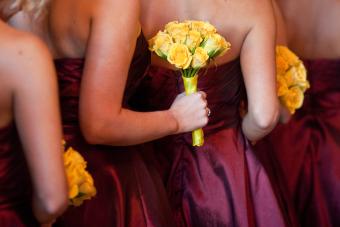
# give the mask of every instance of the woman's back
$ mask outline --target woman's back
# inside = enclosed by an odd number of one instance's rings
[[[278,2],[286,25],[288,45],[302,59],[307,70],[307,77],[310,83],[310,88],[305,92],[303,106],[295,113],[287,124],[278,125],[268,137],[257,144],[256,149],[258,156],[265,165],[271,174],[273,183],[278,187],[279,192],[283,192],[287,204],[293,206],[292,215],[296,213],[301,226],[338,226],[340,222],[339,211],[340,197],[336,195],[340,188],[339,177],[340,170],[339,166],[340,160],[339,149],[340,131],[339,86],[340,72],[340,29],[338,21],[340,20],[340,2],[333,0],[329,1],[315,0],[309,1],[303,0],[295,1],[283,0]]]
[[[0,71],[0,78],[2,82],[0,85],[0,166],[0,225],[5,226],[16,225],[20,226],[29,225],[37,225],[30,207],[31,193],[31,184],[29,178],[29,174],[25,158],[16,128],[13,119],[13,102],[12,98],[13,94],[13,80],[12,75],[4,72],[17,53],[13,53],[13,47],[16,45],[22,45],[23,39],[15,38],[22,34],[0,24],[0,46],[2,53],[0,56],[0,67],[3,71]],[[26,211],[27,215],[23,215]]]
[[[260,164],[253,155],[248,142],[241,128],[242,120],[239,114],[239,105],[245,94],[243,81],[245,82],[250,103],[250,117],[254,114],[261,105],[264,98],[268,97],[275,108],[275,101],[271,100],[276,98],[274,91],[274,72],[271,67],[274,66],[274,33],[271,4],[266,1],[260,1],[262,8],[258,11],[254,1],[177,1],[142,1],[141,20],[142,29],[146,37],[150,38],[163,28],[169,21],[200,20],[207,21],[217,27],[218,32],[231,43],[231,49],[222,57],[215,60],[217,65],[212,64],[209,69],[201,69],[198,81],[198,89],[207,92],[208,105],[211,110],[208,125],[203,128],[205,135],[205,144],[201,147],[192,147],[190,133],[176,135],[164,138],[154,142],[154,146],[158,151],[160,170],[163,174],[176,224],[180,226],[284,226],[284,221],[265,172]],[[139,91],[141,102],[151,110],[168,108],[175,95],[183,91],[183,83],[179,71],[171,70],[169,65],[155,56],[153,63],[145,77]],[[263,81],[264,88],[255,86],[259,80]],[[260,114],[266,115],[268,108],[264,107]],[[259,97],[262,101],[258,103]]]
[[[0,226],[38,226],[38,221],[42,223],[49,222],[61,213],[66,205],[66,184],[61,153],[61,139],[59,115],[56,96],[57,96],[55,78],[50,56],[42,43],[31,35],[11,29],[0,20],[0,47],[2,51],[0,57],[0,78],[2,82],[0,86],[0,170]],[[53,185],[50,180],[53,174]],[[31,105],[35,102],[40,105]]]
[[[114,52],[108,50],[114,39],[102,40],[103,37],[115,30],[115,26],[102,28],[102,21],[112,20],[112,1],[87,1],[76,0],[72,1],[56,0],[47,8],[47,14],[42,20],[40,25],[33,27],[31,31],[43,38],[50,48],[54,55],[59,85],[59,92],[62,114],[64,138],[67,144],[78,150],[83,156],[87,162],[87,168],[93,177],[97,192],[97,196],[78,207],[70,207],[56,223],[57,226],[123,226],[171,226],[172,222],[170,217],[163,187],[157,173],[151,165],[146,166],[141,156],[142,152],[149,153],[150,146],[110,146],[106,143],[89,143],[84,136],[81,115],[94,112],[89,103],[96,98],[95,104],[105,102],[100,108],[100,113],[89,123],[99,125],[98,120],[107,114],[110,119],[117,120],[116,116],[102,109],[112,109],[112,106],[121,105],[128,108],[128,99],[149,63],[150,54],[147,48],[147,44],[141,33],[136,30],[134,43],[126,41],[131,53],[131,62],[125,62],[123,72],[111,72],[117,66],[115,57],[105,57],[101,55],[104,51],[110,55]],[[119,89],[109,88],[104,99],[97,96],[107,84],[119,85]],[[101,68],[98,64],[105,65],[105,72],[100,72],[89,70],[89,65]],[[89,79],[93,80],[86,86],[98,85],[98,89],[84,88],[84,81]],[[109,122],[110,127],[115,129],[119,127],[115,122]],[[123,92],[125,87],[125,95],[122,100],[116,101],[122,95],[117,93]],[[84,98],[84,90],[91,90],[90,95]],[[104,76],[111,78],[105,82],[99,80]],[[127,80],[126,84],[118,82],[121,78]],[[110,140],[115,136],[107,133]],[[101,130],[98,136],[102,136],[105,132]],[[152,156],[149,157],[148,162],[152,162]],[[107,60],[116,62],[109,64]],[[110,12],[110,17],[104,14]],[[117,48],[124,48],[120,44]],[[82,111],[82,107],[89,108]],[[107,2],[111,5],[103,5]],[[129,139],[128,135],[123,139]],[[41,25],[46,23],[47,27]]]
[[[155,35],[158,31],[163,29],[164,25],[171,21],[198,20],[207,21],[216,27],[218,32],[228,40],[231,44],[231,48],[225,56],[216,59],[217,64],[222,64],[230,61],[240,56],[243,43],[245,40],[248,33],[256,26],[256,22],[261,21],[261,15],[269,19],[268,8],[272,6],[265,1],[260,3],[250,0],[235,1],[233,0],[213,0],[215,1],[204,0],[200,1],[190,0],[183,1],[179,0],[171,1],[143,0],[141,7],[141,21],[143,32],[148,39]],[[262,3],[262,7],[256,7],[257,5]]]
[[[340,2],[336,0],[327,1],[317,0],[310,1],[310,0],[289,1],[285,0],[279,0],[278,3],[280,7],[287,26],[288,36],[288,44],[300,57],[309,59],[316,58],[340,58],[340,26],[338,22],[340,19]],[[300,16],[302,12],[304,16]]]

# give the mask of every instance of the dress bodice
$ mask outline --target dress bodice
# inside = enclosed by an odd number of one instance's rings
[[[307,70],[307,77],[311,85],[310,89],[306,91],[304,103],[302,109],[296,113],[302,115],[305,113],[315,113],[330,112],[328,111],[339,109],[340,105],[340,92],[339,94],[340,86],[340,59],[317,59],[313,60],[303,60]]]
[[[287,210],[294,221],[298,221],[299,226],[340,226],[340,197],[336,196],[340,190],[340,143],[340,59],[314,59],[312,60],[303,60],[307,71],[307,78],[310,83],[310,88],[306,91],[303,106],[297,110],[288,123],[284,124],[278,124],[272,132],[255,146],[255,153],[267,170],[277,194],[285,204]]]
[[[94,183],[97,190],[96,196],[79,207],[70,207],[58,220],[56,226],[161,226],[173,226],[171,220],[170,209],[167,204],[166,195],[161,181],[157,173],[151,166],[144,163],[144,154],[147,155],[152,151],[151,146],[141,145],[119,147],[121,146],[95,145],[90,144],[83,138],[78,121],[78,109],[80,89],[85,59],[60,59],[55,61],[59,83],[59,94],[60,98],[63,122],[63,130],[64,138],[68,145],[79,151],[87,163],[87,169],[94,179]],[[147,48],[147,43],[143,36],[140,36],[137,41],[134,54],[130,66],[123,101],[123,106],[130,109],[130,98],[133,94],[149,64],[150,60],[150,53]],[[148,159],[148,164],[153,162],[151,154]],[[121,75],[112,75],[112,77],[117,76]]]
[[[206,133],[212,132],[222,127],[235,127],[240,122],[239,109],[240,102],[245,96],[245,91],[239,58],[235,60],[225,64],[204,69],[199,72],[198,85],[198,90],[204,91],[207,95],[208,106],[211,110],[211,115],[209,118],[209,124],[204,129]],[[144,110],[149,110],[168,109],[178,94],[184,91],[183,82],[179,71],[164,68],[151,65],[139,89],[138,96],[140,101],[139,106],[144,107]]]
[[[211,110],[208,125],[203,128],[205,138],[204,145],[200,147],[193,147],[191,141],[191,133],[176,134],[154,141],[153,143],[159,167],[159,171],[163,177],[163,181],[166,186],[174,218],[177,226],[283,226],[283,220],[279,208],[264,170],[255,157],[240,127],[241,119],[239,111],[240,103],[246,95],[240,61],[236,59],[228,63],[217,66],[212,66],[206,69],[201,69],[198,80],[198,89],[205,92],[207,96],[208,106]],[[139,107],[145,111],[151,111],[168,109],[177,95],[184,90],[183,82],[179,71],[156,66],[150,66],[136,94]]]
[[[30,183],[28,171],[26,164],[25,158],[23,153],[17,132],[14,124],[10,124],[9,126],[0,129],[0,207],[14,206],[18,203],[27,202],[27,200],[30,196]]]
[[[14,226],[22,227],[23,226],[39,226],[33,215],[31,205],[31,196],[32,192],[29,172],[27,167],[25,158],[19,138],[14,122],[9,125],[0,129],[0,225],[5,227]]]
[[[85,59],[64,58],[62,59],[56,59],[55,63],[57,71],[59,88],[59,93],[61,104],[62,115],[64,123],[78,122],[78,106],[81,80],[85,63]],[[147,48],[147,43],[142,34],[138,39],[136,44],[136,48],[131,63],[126,86],[123,103],[124,106],[127,107],[130,98],[143,75],[144,74],[140,72],[145,72],[150,60],[150,54]]]

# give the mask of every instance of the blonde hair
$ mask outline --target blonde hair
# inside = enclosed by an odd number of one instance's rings
[[[32,15],[34,19],[36,19],[42,15],[43,15],[46,10],[47,2],[48,4],[49,0],[12,0],[11,7],[12,9],[17,8],[18,8]]]

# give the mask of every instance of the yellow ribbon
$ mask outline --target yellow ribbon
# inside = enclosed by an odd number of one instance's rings
[[[189,95],[194,93],[197,92],[197,86],[198,78],[198,74],[194,75],[196,76],[190,77],[186,77],[182,76],[184,84],[185,91],[186,95]],[[197,129],[192,132],[192,145],[195,146],[202,146],[204,143],[204,137],[203,130],[201,129]]]

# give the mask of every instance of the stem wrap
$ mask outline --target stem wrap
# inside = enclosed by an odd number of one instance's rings
[[[183,80],[184,84],[184,87],[186,95],[189,95],[194,93],[197,92],[197,86],[198,78],[198,74],[195,75],[191,77],[185,77],[182,75]],[[197,129],[192,132],[192,145],[195,146],[202,146],[204,143],[204,137],[203,130],[201,129]]]

